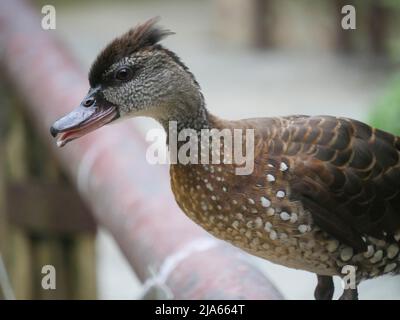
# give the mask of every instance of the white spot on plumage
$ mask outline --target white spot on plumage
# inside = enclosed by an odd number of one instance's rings
[[[398,254],[399,250],[399,246],[395,244],[391,244],[387,249],[387,257],[390,259],[392,259]]]
[[[379,251],[376,251],[372,258],[370,260],[371,263],[375,263],[380,261],[381,259],[382,261],[383,255],[383,251],[381,250],[377,250]]]
[[[276,180],[274,176],[271,174],[267,174],[267,181],[270,182],[274,182]]]
[[[275,230],[271,230],[269,234],[270,239],[272,240],[276,240],[277,238],[277,234]]]
[[[237,230],[239,229],[239,223],[236,219],[232,224],[232,227]]]
[[[281,162],[280,165],[280,171],[284,172],[284,171],[288,170],[288,166],[285,162]]]
[[[290,219],[291,218],[290,214],[284,211],[283,210],[280,214],[280,218],[284,221],[286,221]]]
[[[297,222],[298,218],[297,212],[296,214],[295,212],[291,214],[290,222],[293,223]]]
[[[353,249],[350,247],[346,247],[342,249],[340,255],[341,259],[346,262],[346,261],[350,260],[353,256]]]
[[[270,222],[266,222],[264,226],[264,230],[268,232],[270,232],[272,229],[272,224]]]
[[[250,220],[250,221],[247,222],[246,225],[247,228],[254,228],[254,222]]]
[[[271,203],[271,201],[265,197],[262,197],[260,198],[262,206],[265,207],[270,207]]]
[[[227,188],[224,186],[223,185],[222,190],[225,192],[227,192]]]
[[[285,196],[285,192],[281,190],[279,190],[276,194],[277,198],[284,198]]]
[[[400,230],[398,230],[395,234],[394,236],[395,240],[399,242],[400,240]]]
[[[212,195],[211,198],[211,199],[215,201],[217,199],[216,196]]]
[[[365,258],[369,258],[373,256],[374,252],[374,248],[373,245],[368,245],[367,250],[367,251],[363,254]]]
[[[206,188],[210,190],[211,191],[213,191],[213,188],[211,184],[209,183],[207,183],[206,186]]]
[[[332,253],[332,252],[336,251],[339,246],[339,242],[336,240],[330,240],[327,245],[327,250]]]
[[[387,265],[386,265],[384,269],[384,273],[388,273],[394,270],[397,266],[397,264],[395,263],[391,263]]]
[[[273,208],[268,208],[267,211],[267,215],[269,216],[273,216],[275,213],[275,209]]]
[[[257,228],[261,228],[263,223],[262,219],[259,217],[257,217],[254,222],[255,222],[255,227]]]
[[[298,228],[298,229],[300,233],[304,233],[307,232],[308,228],[307,225],[301,224],[303,225],[299,225]]]
[[[248,197],[248,202],[253,205],[255,204],[255,201],[253,199],[249,198]]]

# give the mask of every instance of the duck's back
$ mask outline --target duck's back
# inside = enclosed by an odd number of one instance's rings
[[[290,267],[299,268],[327,275],[340,274],[341,267],[346,264],[360,265],[363,279],[384,273],[400,271],[398,263],[400,234],[400,139],[394,135],[375,129],[355,120],[325,116],[293,116],[289,117],[249,119],[231,122],[213,118],[213,127],[219,129],[254,129],[254,171],[248,176],[235,175],[235,165],[175,165],[171,167],[172,186],[177,201],[188,216],[216,236],[232,243],[253,254]]]
[[[285,162],[288,166],[287,178],[291,191],[290,197],[300,201],[312,213],[315,223],[327,232],[359,251],[366,250],[364,236],[371,236],[381,239],[392,238],[400,229],[400,138],[386,132],[374,128],[355,120],[325,116],[308,117],[307,116],[283,118],[267,133],[265,155],[279,162]]]

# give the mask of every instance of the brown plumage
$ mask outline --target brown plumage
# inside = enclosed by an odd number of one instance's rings
[[[286,266],[311,271],[323,276],[342,275],[342,269],[346,264],[357,267],[357,282],[390,272],[400,273],[399,251],[400,231],[400,151],[399,138],[351,119],[322,116],[313,117],[303,116],[251,119],[232,122],[219,120],[211,116],[209,121],[212,128],[255,128],[255,170],[250,176],[236,176],[233,165],[175,165],[171,167],[172,187],[176,198],[182,209],[191,218],[215,236],[228,241],[255,255]]]
[[[178,131],[189,128],[200,134],[202,129],[254,129],[254,171],[248,175],[236,175],[237,164],[185,164],[181,162],[171,165],[171,184],[177,203],[190,218],[217,237],[230,242],[246,251],[279,264],[316,273],[319,281],[315,294],[318,299],[331,299],[333,292],[332,275],[343,276],[342,268],[348,264],[356,269],[356,282],[384,274],[400,272],[400,138],[351,119],[323,116],[297,116],[226,121],[213,116],[206,110],[203,96],[194,77],[177,56],[156,43],[171,32],[158,29],[151,20],[115,40],[100,54],[90,70],[91,88],[81,107],[85,107],[85,112],[78,108],[73,114],[56,122],[52,129],[52,135],[59,135],[62,145],[79,136],[79,127],[83,125],[87,134],[90,122],[97,129],[99,119],[109,122],[118,117],[143,115],[152,117],[159,121],[168,132],[170,120],[177,122]],[[344,298],[357,298],[357,289],[345,289]],[[76,124],[76,113],[83,114],[84,120]],[[212,152],[203,149],[203,153]]]

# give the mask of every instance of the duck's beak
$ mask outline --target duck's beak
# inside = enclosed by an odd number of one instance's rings
[[[120,116],[116,107],[110,103],[106,101],[98,94],[96,89],[91,89],[88,94],[79,106],[70,113],[55,122],[50,129],[50,132],[52,136],[57,138],[57,146],[61,147],[73,140],[83,136],[111,122]]]

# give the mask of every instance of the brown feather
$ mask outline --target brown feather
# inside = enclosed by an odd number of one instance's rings
[[[303,144],[310,142],[316,146],[315,153],[311,155],[300,152],[296,154],[283,152],[291,157],[292,161],[290,184],[292,188],[292,197],[302,201],[312,214],[316,223],[327,232],[347,244],[360,251],[365,250],[365,245],[362,240],[362,235],[370,235],[380,238],[384,238],[384,233],[389,235],[397,230],[400,226],[400,154],[396,144],[399,138],[377,129],[373,130],[365,124],[353,120],[329,117],[310,117],[307,122],[301,121],[294,121],[286,128],[281,130],[289,130],[293,127],[306,125],[313,131],[322,131],[318,138],[314,140],[314,135],[309,135],[314,141],[295,135],[293,143]]]
[[[165,37],[174,34],[171,30],[162,29],[156,26],[159,19],[157,18],[153,18],[131,29],[121,36],[115,39],[108,45],[103,50],[97,57],[92,66],[89,73],[89,82],[92,88],[93,87],[102,82],[102,76],[109,67],[121,59],[130,55],[140,50],[154,46]]]

